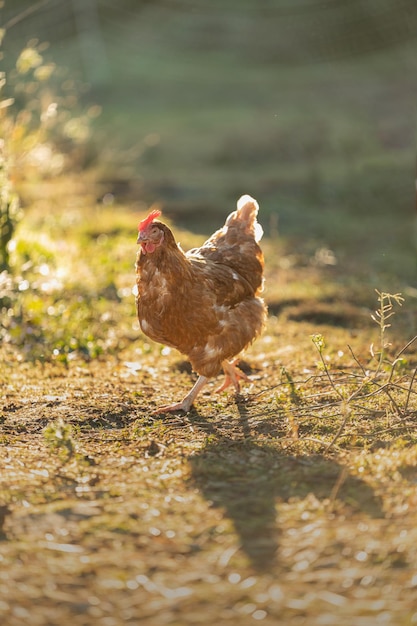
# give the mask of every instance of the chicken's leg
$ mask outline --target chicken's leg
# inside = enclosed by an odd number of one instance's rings
[[[225,374],[225,378],[224,382],[215,392],[221,392],[228,388],[231,384],[234,386],[236,393],[239,393],[240,389],[239,379],[243,380],[250,383],[249,377],[241,370],[236,366],[238,359],[233,360],[235,361],[230,362],[226,360],[222,362],[222,366]]]
[[[152,413],[156,414],[171,412],[182,411],[187,412],[189,411],[195,399],[202,388],[207,382],[208,378],[200,375],[195,384],[190,391],[181,402],[170,405],[164,406],[159,408]]]

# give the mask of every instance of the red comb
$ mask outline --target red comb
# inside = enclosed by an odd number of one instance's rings
[[[148,216],[139,223],[138,227],[138,231],[140,232],[144,230],[157,218],[161,215],[161,211],[159,209],[155,209],[150,212]]]

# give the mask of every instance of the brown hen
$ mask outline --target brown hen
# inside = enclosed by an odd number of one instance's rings
[[[137,313],[142,332],[153,340],[176,349],[188,357],[194,370],[200,375],[197,382],[181,402],[159,408],[158,413],[181,410],[187,412],[201,389],[210,377],[216,376],[222,367],[226,376],[225,382],[218,391],[226,389],[231,383],[238,393],[240,379],[248,380],[247,376],[236,367],[237,355],[249,345],[260,333],[265,322],[267,310],[264,301],[259,297],[263,284],[263,255],[258,243],[262,235],[262,229],[257,222],[258,203],[246,194],[239,199],[236,210],[229,215],[223,227],[212,235],[202,246],[185,253],[176,242],[170,229],[157,219],[160,215],[160,211],[153,211],[139,225],[138,243],[141,247],[136,260],[137,286]]]

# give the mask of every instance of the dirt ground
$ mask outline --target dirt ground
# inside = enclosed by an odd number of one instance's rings
[[[186,364],[174,353],[140,355],[134,345],[122,355],[87,362],[76,358],[69,364],[25,364],[8,352],[2,370],[0,513],[0,615],[7,626],[72,624],[78,626],[233,624],[283,624],[371,626],[375,624],[411,625],[417,622],[417,519],[417,454],[414,400],[409,399],[403,417],[396,415],[386,395],[370,408],[367,394],[346,412],[323,371],[318,371],[308,322],[288,322],[284,341],[278,345],[279,319],[272,317],[265,334],[249,352],[242,365],[252,379],[239,396],[215,394],[216,380],[211,383],[188,415],[153,416],[155,407],[184,393],[193,381]],[[359,351],[361,340],[352,332],[334,330],[334,359],[341,361],[334,377],[335,388],[352,385],[355,362],[341,349],[347,340]],[[398,389],[393,402],[404,409],[406,391]],[[292,373],[282,368],[290,361]]]

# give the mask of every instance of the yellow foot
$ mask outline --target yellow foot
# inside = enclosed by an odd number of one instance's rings
[[[246,382],[250,382],[250,378],[241,370],[236,366],[238,359],[231,362],[225,361],[222,364],[225,375],[225,379],[223,383],[215,392],[221,392],[228,388],[229,386],[233,385],[237,394],[240,392],[240,385],[239,381],[242,380]]]
[[[200,375],[195,384],[189,393],[185,397],[181,402],[161,407],[155,410],[152,414],[160,414],[164,413],[182,411],[186,413],[189,411],[196,397],[202,388],[207,382],[207,378],[201,375]]]
[[[161,414],[171,412],[175,412],[182,411],[186,413],[190,410],[191,406],[191,403],[184,400],[184,401],[170,405],[163,406],[159,408],[152,412],[152,414],[156,415],[157,414]]]

